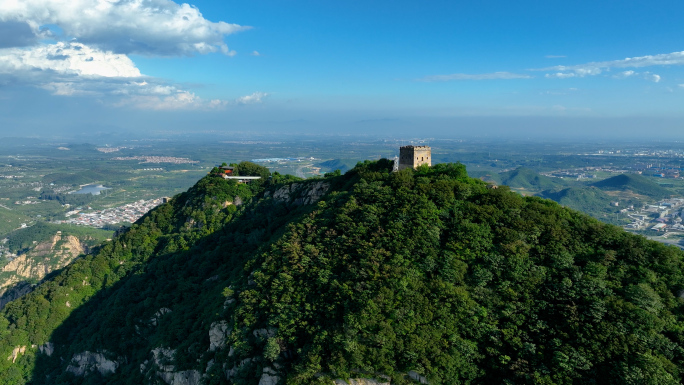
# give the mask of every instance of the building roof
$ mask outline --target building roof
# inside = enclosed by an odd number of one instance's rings
[[[259,176],[223,176],[224,179],[246,180],[254,180],[261,179],[261,177]]]

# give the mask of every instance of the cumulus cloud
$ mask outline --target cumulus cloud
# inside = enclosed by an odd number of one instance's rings
[[[185,109],[212,109],[224,107],[229,103],[214,100],[210,101],[202,99],[193,93],[157,79],[143,75],[128,56],[100,50],[78,42],[64,43],[36,46],[27,49],[17,48],[0,49],[0,82],[7,84],[29,85],[44,89],[57,96],[91,96],[99,98],[114,106],[125,106],[141,109],[166,110]]]
[[[128,55],[132,53],[155,56],[183,56],[219,52],[232,57],[238,53],[224,43],[224,36],[250,28],[223,22],[212,22],[204,18],[198,9],[188,4],[178,4],[170,0],[0,0],[0,85],[28,85],[44,89],[55,95],[64,96],[92,95],[111,105],[147,109],[209,109],[220,108],[236,103],[219,100],[205,100],[191,92],[180,87],[142,74]]]
[[[624,71],[614,76],[614,77],[619,78],[624,78],[631,77],[637,75],[638,75],[638,73],[632,70],[627,70],[629,71]]]
[[[21,0],[0,0],[0,22],[21,23],[28,25],[35,36],[42,36],[47,32],[40,26],[56,24],[67,38],[74,38],[85,44],[116,53],[170,56],[181,55],[203,54],[213,52],[222,52],[229,55],[234,51],[229,50],[223,39],[227,35],[249,28],[221,21],[212,22],[204,18],[197,8],[187,4],[178,4],[169,0]]]
[[[417,80],[427,82],[440,82],[462,80],[484,80],[507,79],[528,79],[533,77],[528,75],[511,73],[509,72],[494,72],[496,73],[474,74],[467,74],[459,73],[447,75],[438,75],[428,76]]]
[[[26,72],[47,71],[51,74],[66,75],[100,76],[105,77],[140,77],[141,73],[131,60],[125,55],[99,50],[80,43],[66,43],[60,42],[56,44],[33,47],[29,49],[17,48],[0,49],[0,73],[19,75]]]
[[[535,71],[546,71],[567,74],[573,74],[579,77],[598,75],[605,71],[609,71],[614,68],[638,68],[654,66],[679,65],[684,65],[684,51],[665,54],[651,55],[637,57],[627,58],[619,60],[595,62],[571,66],[556,66],[537,69],[532,69]],[[657,82],[661,79],[655,75],[650,77],[650,80]],[[549,76],[552,77],[560,77],[558,76]]]
[[[578,76],[577,74],[573,73],[563,73],[559,72],[557,73],[545,74],[545,77],[548,78],[560,78],[558,79],[570,78]]]
[[[260,92],[254,92],[252,94],[240,97],[235,100],[235,103],[242,105],[262,103],[263,99],[270,95],[268,93]]]
[[[613,76],[614,78],[621,79],[636,77],[639,77],[651,81],[658,83],[661,79],[660,75],[654,74],[648,71],[642,72],[642,73],[631,70],[623,71]]]

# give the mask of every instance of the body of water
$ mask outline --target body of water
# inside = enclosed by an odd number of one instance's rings
[[[110,188],[105,187],[102,185],[88,185],[81,187],[81,189],[72,193],[77,194],[87,194],[89,193],[93,195],[98,195],[102,192],[101,191],[109,189]]]

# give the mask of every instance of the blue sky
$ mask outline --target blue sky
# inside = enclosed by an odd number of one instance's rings
[[[658,128],[663,135],[676,138],[684,133],[684,3],[668,1],[543,1],[486,1],[470,2],[438,1],[195,1],[188,5],[167,0],[0,0],[0,133],[7,135],[41,131],[50,126],[52,133],[73,132],[95,126],[120,131],[162,130],[191,131],[210,130],[297,133],[339,131],[381,134],[388,131],[410,134],[417,131],[427,136],[472,134],[473,129],[494,135],[574,132],[580,135],[635,135]],[[516,121],[517,131],[507,131],[506,116]]]

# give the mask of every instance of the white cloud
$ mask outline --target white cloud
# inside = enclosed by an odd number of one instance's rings
[[[224,40],[225,36],[249,28],[234,24],[207,21],[196,7],[166,0],[0,0],[0,85],[27,85],[44,89],[57,96],[92,96],[106,104],[142,109],[164,110],[187,109],[215,109],[237,104],[258,103],[268,94],[261,93],[245,96],[235,101],[205,100],[182,87],[143,75],[128,55],[135,54],[163,56],[181,56],[218,52],[234,57],[237,52],[228,48]]]
[[[623,79],[633,77],[640,77],[646,80],[652,81],[657,83],[660,82],[661,78],[659,75],[646,71],[642,73],[631,70],[623,71],[613,76],[615,78],[619,79]]]
[[[684,88],[684,84],[679,84],[678,86],[682,88]]]
[[[256,50],[252,52],[251,55],[254,56],[261,56],[261,54],[257,51]]]
[[[218,100],[207,101],[186,90],[181,89],[174,85],[166,84],[157,79],[142,75],[137,67],[126,55],[103,51],[80,43],[72,42],[38,46],[27,48],[14,48],[0,49],[0,82],[34,86],[50,91],[53,95],[64,96],[82,96],[86,95],[96,97],[114,106],[127,106],[139,109],[167,110],[178,109],[213,109],[223,107],[229,103]]]
[[[618,60],[599,62],[593,62],[571,66],[556,66],[532,70],[537,71],[559,71],[564,74],[573,73],[577,76],[581,77],[601,74],[604,71],[608,71],[614,68],[639,68],[653,66],[678,65],[684,65],[684,51],[665,54],[652,55],[622,59]],[[651,80],[658,82],[660,77],[656,80],[655,76],[651,76]],[[557,76],[549,76],[552,77],[559,77]]]
[[[207,104],[191,92],[178,90],[177,92],[171,95],[166,96],[162,95],[135,95],[129,98],[123,99],[117,106],[131,106],[138,109],[151,110],[177,110],[200,109],[206,108]]]
[[[496,73],[474,74],[465,74],[461,73],[446,75],[438,75],[428,76],[417,80],[427,82],[440,82],[460,80],[484,80],[507,79],[527,79],[532,78],[531,76],[522,74],[518,74],[507,72],[494,72]]]
[[[227,35],[249,28],[221,21],[212,22],[204,18],[198,9],[188,4],[179,4],[168,0],[0,0],[0,22],[27,23],[36,36],[44,36],[46,32],[40,28],[46,25],[56,25],[62,30],[66,38],[75,38],[80,42],[108,51],[127,54],[131,53],[167,56],[201,54],[212,52],[222,52],[229,55],[235,51],[229,50],[223,39]]]
[[[255,104],[260,103],[264,100],[263,99],[270,95],[268,93],[260,92],[255,92],[250,95],[243,96],[236,99],[235,103],[243,105],[248,104]]]
[[[111,77],[140,77],[141,73],[132,61],[125,55],[95,49],[80,43],[61,43],[33,47],[29,49],[17,48],[0,49],[0,73],[19,75],[23,72],[46,71],[60,75],[73,75]]]
[[[547,74],[544,76],[547,78],[558,78],[562,79],[566,78],[570,78],[578,76],[574,73],[559,73],[561,72],[557,73]]]
[[[638,75],[638,73],[632,70],[627,70],[629,71],[624,71],[613,77],[620,78],[624,78],[631,77],[637,75]]]

